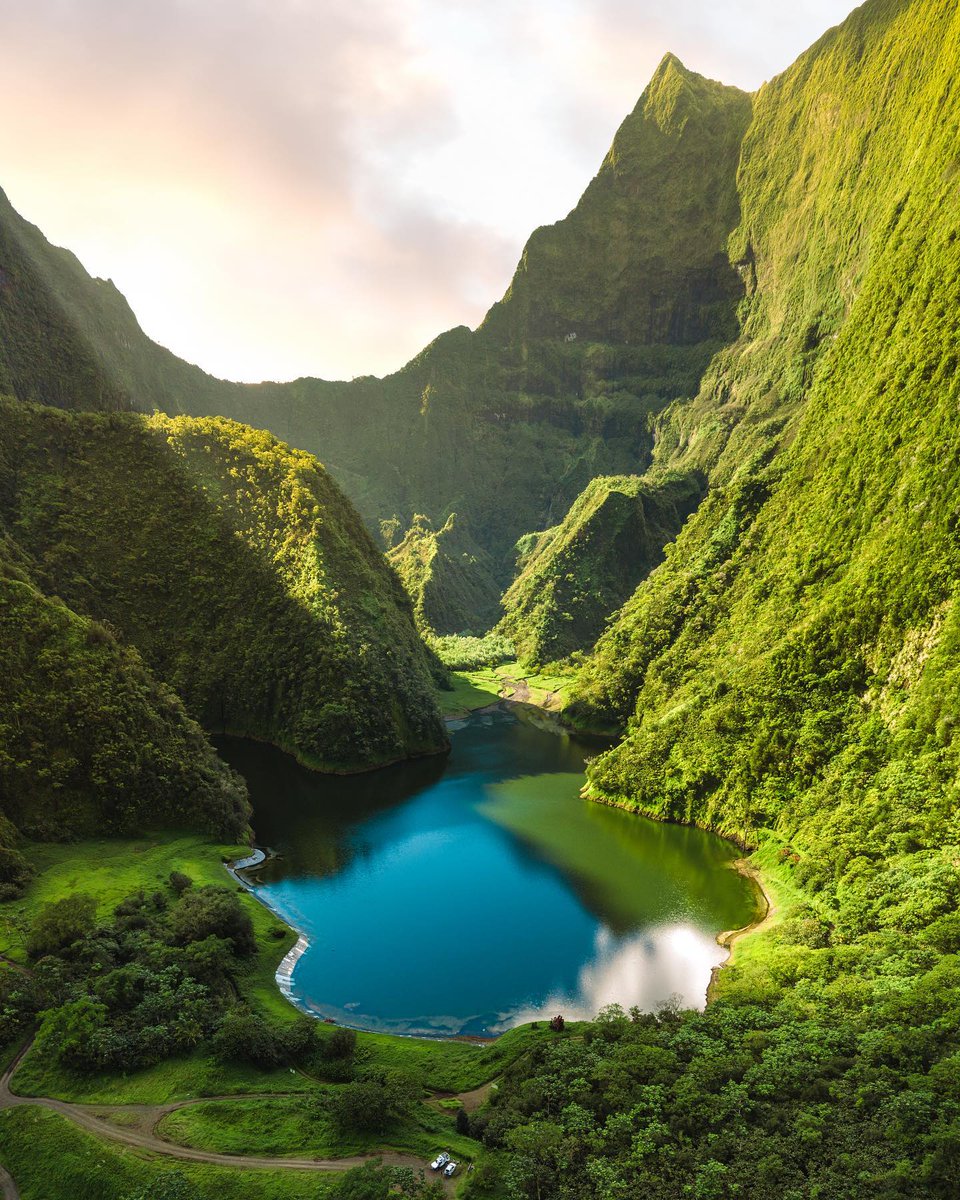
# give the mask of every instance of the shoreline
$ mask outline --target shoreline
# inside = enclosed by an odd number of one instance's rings
[[[762,873],[759,869],[744,858],[737,858],[731,865],[736,872],[754,883],[764,904],[764,911],[760,913],[748,924],[738,929],[719,933],[716,938],[717,944],[727,951],[727,958],[712,969],[706,995],[707,1006],[715,999],[720,972],[731,963],[736,944],[749,935],[759,932],[772,924],[777,913],[776,903],[765,885]]]
[[[296,941],[279,962],[274,973],[274,980],[281,994],[299,1012],[321,1023],[354,1030],[363,1033],[432,1041],[456,1041],[474,1044],[490,1044],[501,1035],[486,1036],[481,1034],[410,1032],[372,1029],[338,1020],[309,1007],[296,996],[293,990],[293,975],[297,964],[310,947],[309,937],[294,924],[253,885],[241,875],[240,871],[255,870],[275,856],[273,852],[256,846],[248,857],[223,864],[229,875],[264,908],[296,934]]]

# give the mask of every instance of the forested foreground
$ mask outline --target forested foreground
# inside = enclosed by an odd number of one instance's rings
[[[783,847],[769,873],[782,879],[786,917],[774,930],[739,950],[735,965],[721,970],[717,998],[703,1014],[666,1008],[654,1015],[609,1008],[577,1036],[535,1048],[528,1059],[507,1072],[489,1105],[470,1123],[470,1132],[497,1152],[484,1162],[468,1195],[610,1200],[743,1197],[776,1200],[955,1197],[960,1189],[960,923],[956,852],[941,857],[938,871],[918,880],[902,869],[878,881],[865,868],[849,892],[848,916],[859,913],[860,934],[843,934],[790,887],[790,848]]]

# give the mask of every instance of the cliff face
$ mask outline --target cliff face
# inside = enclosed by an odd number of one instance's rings
[[[954,64],[960,55],[960,19],[953,4],[867,4],[759,95],[739,177],[744,219],[733,244],[749,248],[755,281],[740,342],[720,357],[698,402],[678,416],[663,450],[665,461],[713,460],[713,489],[662,565],[624,607],[581,676],[573,711],[585,723],[627,726],[625,740],[591,769],[596,789],[661,815],[713,824],[752,841],[758,826],[777,826],[813,854],[805,868],[821,887],[838,888],[869,828],[881,857],[938,845],[957,836],[953,802],[957,755],[952,722],[957,700],[953,662],[960,555],[955,531],[960,505],[957,470],[960,256],[954,219],[958,200],[955,139],[960,107]],[[739,414],[731,433],[713,430],[704,412],[720,393]]]

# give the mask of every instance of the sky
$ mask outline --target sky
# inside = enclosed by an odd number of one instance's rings
[[[383,374],[399,368],[443,329],[476,323],[507,287],[523,246],[534,227],[559,220],[573,207],[665,52],[674,51],[692,70],[753,91],[856,7],[851,0],[794,0],[788,7],[761,0],[203,0],[0,0],[0,105],[0,183],[15,207],[55,243],[72,249],[92,274],[115,281],[151,337],[217,376],[246,381]]]

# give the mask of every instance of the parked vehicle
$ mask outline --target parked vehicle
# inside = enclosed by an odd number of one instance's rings
[[[430,1164],[431,1170],[438,1171],[444,1168],[451,1160],[451,1155],[447,1152],[441,1152]]]
[[[451,1161],[443,1168],[443,1175],[448,1178],[452,1177],[458,1168],[458,1163]]]

